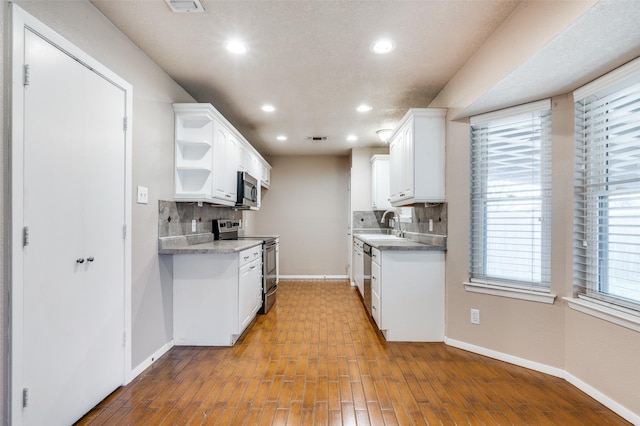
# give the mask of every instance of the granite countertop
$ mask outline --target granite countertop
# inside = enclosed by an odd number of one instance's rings
[[[409,251],[417,250],[422,251],[446,251],[446,236],[430,234],[421,234],[407,233],[406,238],[395,237],[391,235],[383,234],[355,234],[354,237],[380,250],[386,250]]]
[[[213,234],[195,234],[186,236],[168,237],[159,238],[158,253],[161,254],[228,254],[237,253],[249,248],[262,245],[262,241],[249,239],[237,240],[213,240]]]

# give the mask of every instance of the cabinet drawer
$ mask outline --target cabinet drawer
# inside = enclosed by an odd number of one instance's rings
[[[253,261],[262,257],[262,247],[260,245],[244,250],[239,253],[239,268]]]
[[[371,267],[371,283],[372,291],[376,292],[376,294],[380,295],[381,293],[380,289],[381,283],[381,266],[374,262],[372,262]]]
[[[381,265],[381,255],[380,250],[374,247],[372,247],[371,251],[371,255],[372,261]]]

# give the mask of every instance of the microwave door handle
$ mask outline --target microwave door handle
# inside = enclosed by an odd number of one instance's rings
[[[251,192],[251,198],[253,201],[257,201],[257,188],[254,186],[253,185]]]

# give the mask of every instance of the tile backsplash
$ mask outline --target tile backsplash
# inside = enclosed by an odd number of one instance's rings
[[[386,219],[393,217],[395,219],[394,229],[413,233],[426,234],[447,235],[447,203],[424,203],[403,208],[410,210],[410,222],[399,222],[395,216],[388,215]],[[385,211],[353,211],[353,232],[364,231],[373,231],[377,230],[385,232],[390,229],[387,220],[382,224],[380,220]],[[429,222],[430,218],[433,222],[433,230],[429,232]]]
[[[197,203],[179,202],[159,200],[159,213],[158,234],[159,238],[180,236],[193,234],[212,233],[212,219],[242,219],[242,212],[228,207],[219,207],[204,203],[199,207]],[[192,232],[192,220],[196,219],[196,232]]]

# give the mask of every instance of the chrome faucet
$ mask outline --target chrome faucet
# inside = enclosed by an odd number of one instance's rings
[[[396,216],[397,216],[396,210],[392,209],[384,212],[380,221],[380,223],[384,223],[384,222],[386,215],[390,213]]]

